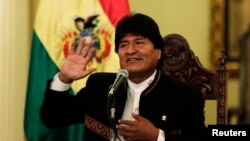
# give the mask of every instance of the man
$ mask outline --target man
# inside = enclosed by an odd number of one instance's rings
[[[120,68],[129,71],[129,78],[119,87],[114,95],[115,103],[115,117],[117,135],[116,140],[140,141],[158,141],[162,140],[173,141],[199,141],[203,140],[205,134],[204,113],[203,114],[204,102],[201,92],[198,88],[161,73],[160,68],[162,64],[163,40],[157,25],[154,20],[147,16],[142,14],[133,14],[120,20],[117,26],[115,36],[115,50],[118,54],[120,61]],[[85,141],[101,141],[110,139],[110,114],[107,105],[109,104],[108,99],[109,90],[116,77],[115,73],[93,73],[96,68],[87,68],[87,64],[91,59],[94,53],[95,49],[82,38],[76,49],[72,47],[71,51],[59,73],[53,79],[49,81],[41,111],[41,119],[48,127],[53,128],[78,123],[85,123]],[[70,95],[69,90],[70,84],[75,80],[85,77],[90,74],[85,87],[80,90],[76,95]]]

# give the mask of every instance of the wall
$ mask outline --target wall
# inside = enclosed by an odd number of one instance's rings
[[[0,141],[24,141],[23,126],[23,119],[24,111],[25,95],[27,79],[28,66],[30,45],[30,35],[29,33],[31,25],[29,23],[29,12],[28,14],[29,7],[28,0],[0,0],[0,76],[1,80],[0,85],[0,116]]]

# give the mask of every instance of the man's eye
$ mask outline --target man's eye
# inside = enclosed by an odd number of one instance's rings
[[[137,41],[136,44],[143,44],[145,42],[141,41]]]
[[[120,44],[119,47],[121,48],[122,47],[126,47],[126,44]]]

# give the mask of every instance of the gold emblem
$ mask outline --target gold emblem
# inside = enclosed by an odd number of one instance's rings
[[[162,115],[162,121],[166,121],[167,120],[167,116],[166,115]]]

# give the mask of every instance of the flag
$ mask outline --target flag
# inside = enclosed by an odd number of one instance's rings
[[[69,52],[70,46],[72,42],[77,40],[79,36],[90,37],[94,40],[94,45],[96,48],[96,53],[90,63],[90,67],[95,67],[97,72],[117,72],[119,65],[118,57],[114,50],[114,33],[117,22],[125,15],[129,15],[129,6],[127,0],[75,0],[71,1],[67,0],[39,0],[38,7],[36,13],[32,42],[28,80],[25,110],[24,125],[25,136],[28,141],[83,141],[83,134],[84,128],[83,124],[73,125],[66,127],[55,129],[49,129],[40,121],[39,112],[43,100],[45,89],[47,84],[47,80],[52,78],[60,69]],[[72,94],[74,94],[84,87],[87,78],[84,78],[73,83],[71,89]]]

